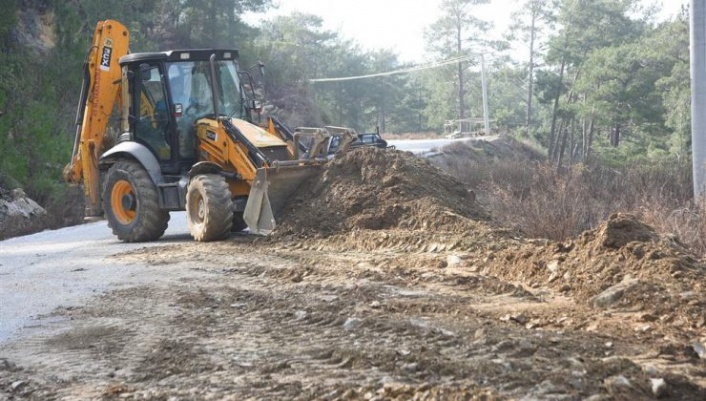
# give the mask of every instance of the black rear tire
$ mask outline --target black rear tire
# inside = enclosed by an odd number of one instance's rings
[[[230,189],[224,177],[216,174],[203,174],[192,178],[187,191],[186,202],[187,223],[190,233],[196,241],[210,241],[221,240],[228,236],[233,225],[233,206]]]
[[[113,233],[121,240],[127,242],[140,242],[157,240],[162,236],[167,228],[170,216],[168,211],[159,209],[159,199],[157,189],[146,170],[137,161],[125,160],[116,163],[110,168],[106,176],[102,196],[103,208]]]

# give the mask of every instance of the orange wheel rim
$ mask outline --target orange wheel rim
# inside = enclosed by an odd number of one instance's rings
[[[113,187],[111,194],[111,207],[116,218],[122,225],[130,224],[135,219],[136,213],[136,198],[131,184],[125,180],[119,180]]]

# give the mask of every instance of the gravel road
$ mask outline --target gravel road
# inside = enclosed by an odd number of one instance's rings
[[[125,266],[107,259],[110,255],[144,247],[178,243],[191,240],[186,227],[185,213],[172,213],[169,228],[162,240],[148,244],[128,244],[118,241],[112,234],[105,221],[97,222],[0,241],[0,343],[16,336],[21,336],[24,326],[35,326],[34,320],[39,316],[46,315],[58,307],[79,305],[91,297],[117,287],[136,284],[145,279],[145,270],[137,265]]]

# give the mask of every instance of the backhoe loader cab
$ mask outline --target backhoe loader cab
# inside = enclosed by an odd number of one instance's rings
[[[284,206],[291,193],[324,162],[325,158],[298,159],[282,136],[253,124],[249,119],[256,104],[246,93],[241,78],[249,76],[239,71],[237,50],[227,49],[177,50],[161,52],[128,54],[129,32],[116,20],[99,21],[84,67],[84,82],[78,107],[76,137],[71,162],[63,169],[66,182],[84,185],[87,217],[105,215],[114,234],[120,239],[127,242],[156,240],[166,231],[171,211],[186,210],[188,227],[195,240],[208,241],[224,238],[228,233],[249,227],[252,232],[266,235],[275,228],[274,214]],[[115,146],[104,150],[107,121],[116,103],[120,111],[121,133]]]
[[[163,173],[178,173],[185,169],[189,170],[196,160],[196,122],[203,118],[215,119],[225,117],[240,119],[250,119],[238,73],[237,50],[186,50],[157,53],[139,53],[126,55],[119,60],[127,80],[129,105],[127,129],[123,128],[122,140],[135,141],[147,147],[159,159]]]

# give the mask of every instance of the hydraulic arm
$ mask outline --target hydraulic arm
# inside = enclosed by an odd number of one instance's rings
[[[121,56],[128,54],[129,32],[125,26],[115,20],[106,20],[98,23],[93,36],[94,40],[84,63],[84,78],[76,118],[77,129],[70,163],[64,169],[64,178],[68,183],[75,184],[83,183],[86,197],[86,217],[97,217],[102,215],[99,182],[99,173],[98,162],[102,148],[108,122],[114,106],[121,98],[120,88],[121,70],[118,61]]]

